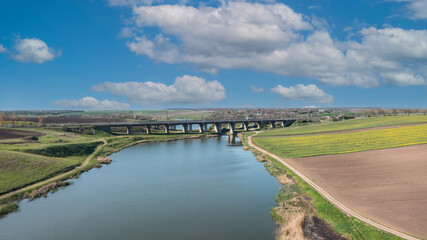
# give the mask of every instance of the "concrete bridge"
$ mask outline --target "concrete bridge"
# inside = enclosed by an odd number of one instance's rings
[[[214,132],[218,133],[222,131],[224,125],[229,129],[230,133],[234,133],[236,128],[236,124],[240,124],[242,130],[247,131],[251,128],[256,128],[260,129],[264,125],[268,125],[272,128],[276,127],[276,124],[279,124],[283,127],[288,127],[297,120],[295,119],[235,119],[231,120],[197,120],[175,121],[156,121],[134,122],[105,123],[93,123],[85,124],[93,127],[93,128],[107,132],[111,132],[111,127],[125,127],[129,135],[132,131],[132,127],[141,127],[145,128],[147,133],[150,135],[152,128],[159,129],[163,129],[167,135],[171,130],[176,130],[178,126],[182,126],[182,132],[184,133],[191,132],[193,125],[198,126],[198,131],[202,133],[208,131],[208,125],[214,126],[213,127]],[[64,126],[69,126],[74,124],[68,124]]]

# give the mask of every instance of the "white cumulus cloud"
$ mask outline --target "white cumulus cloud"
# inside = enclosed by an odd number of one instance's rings
[[[330,85],[351,85],[367,88],[375,87],[386,84],[395,84],[400,86],[417,85],[426,85],[427,70],[424,66],[427,61],[427,30],[408,30],[400,28],[367,28],[359,31],[359,41],[341,41],[332,38],[328,30],[328,25],[324,20],[314,16],[308,17],[296,12],[285,4],[279,3],[264,4],[241,1],[224,1],[217,8],[201,5],[197,7],[181,5],[162,4],[153,6],[141,5],[132,0],[132,25],[127,27],[136,30],[126,36],[133,37],[126,43],[129,49],[139,55],[145,55],[157,61],[168,63],[190,63],[195,65],[198,69],[212,73],[217,73],[219,69],[252,69],[264,72],[271,72],[292,77],[310,77]],[[143,34],[144,27],[157,27],[161,33],[151,38]],[[394,78],[389,75],[399,76]]]
[[[54,102],[55,105],[66,108],[86,109],[107,110],[116,110],[129,109],[131,106],[127,103],[123,103],[115,101],[107,100],[99,100],[93,97],[88,96],[78,100],[68,99],[59,100]]]
[[[401,2],[405,2],[407,3],[406,7],[408,10],[408,17],[415,20],[423,19],[427,19],[427,1],[425,0],[396,0],[394,1]]]
[[[207,104],[221,100],[226,98],[225,89],[221,83],[217,81],[207,81],[202,78],[194,76],[185,75],[176,78],[174,84],[168,86],[162,83],[149,81],[145,82],[123,82],[119,83],[107,82],[91,87],[93,91],[106,91],[119,96],[124,96],[134,103],[143,106],[165,104]]]
[[[0,46],[0,53],[5,53],[7,50],[1,43]]]
[[[309,103],[320,103],[325,104],[330,103],[334,100],[333,96],[326,93],[315,85],[313,84],[306,85],[300,84],[295,85],[297,86],[285,87],[279,85],[270,90],[273,92],[279,94],[282,99],[287,100],[294,100],[303,101]]]
[[[13,47],[14,51],[12,58],[18,61],[23,62],[27,62],[42,63],[53,60],[55,57],[59,57],[61,54],[61,52],[49,47],[45,42],[39,39],[35,38],[27,38],[25,39],[18,39],[15,46]]]

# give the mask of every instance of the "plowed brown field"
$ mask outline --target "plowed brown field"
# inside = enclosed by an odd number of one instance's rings
[[[295,168],[313,181],[340,202],[362,215],[392,228],[420,238],[427,239],[427,144],[412,146],[337,155],[332,155],[294,159],[287,159]]]
[[[11,139],[15,138],[19,138],[29,136],[36,136],[34,137],[44,136],[45,134],[46,133],[31,131],[25,131],[10,129],[0,129],[0,140]]]

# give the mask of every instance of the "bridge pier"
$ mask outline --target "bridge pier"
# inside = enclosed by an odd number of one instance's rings
[[[270,127],[271,128],[275,128],[275,123],[276,122],[272,121],[269,123]]]
[[[188,125],[186,124],[182,124],[182,127],[183,133],[187,133],[188,129]]]
[[[247,122],[243,122],[242,125],[243,125],[243,129],[244,131],[248,131],[249,127],[249,123]]]
[[[165,133],[168,134],[169,134],[170,130],[169,132],[170,129],[170,126],[169,125],[165,125]]]
[[[146,133],[149,134],[151,134],[151,125],[147,125],[146,129]]]
[[[128,135],[131,134],[131,126],[127,126],[126,128],[126,132]]]
[[[204,132],[204,124],[202,123],[203,124],[199,124],[199,132],[202,133]]]
[[[263,128],[262,127],[262,122],[256,122],[258,130],[259,129]]]
[[[235,130],[235,123],[229,123],[229,130],[231,134],[234,134]]]
[[[222,128],[222,124],[220,123],[214,123],[214,131],[217,133],[221,133],[219,132],[223,129],[220,128]]]

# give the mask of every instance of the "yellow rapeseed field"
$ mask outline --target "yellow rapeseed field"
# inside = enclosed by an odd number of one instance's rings
[[[299,136],[279,137],[264,137],[260,138],[254,137],[254,142],[261,147],[285,158],[295,158],[313,156],[348,153],[379,149],[398,147],[421,144],[427,144],[427,125],[421,125],[417,126],[403,127],[398,128],[375,130],[359,132],[328,135]]]
[[[270,131],[263,132],[258,135],[262,136],[266,136],[289,135],[300,134],[315,133],[337,131],[367,128],[387,126],[416,123],[427,123],[427,115],[406,115],[404,116],[396,116],[374,117],[365,118],[359,119],[347,120],[325,124],[319,124],[310,126],[298,127],[293,127],[283,128],[278,130]]]

